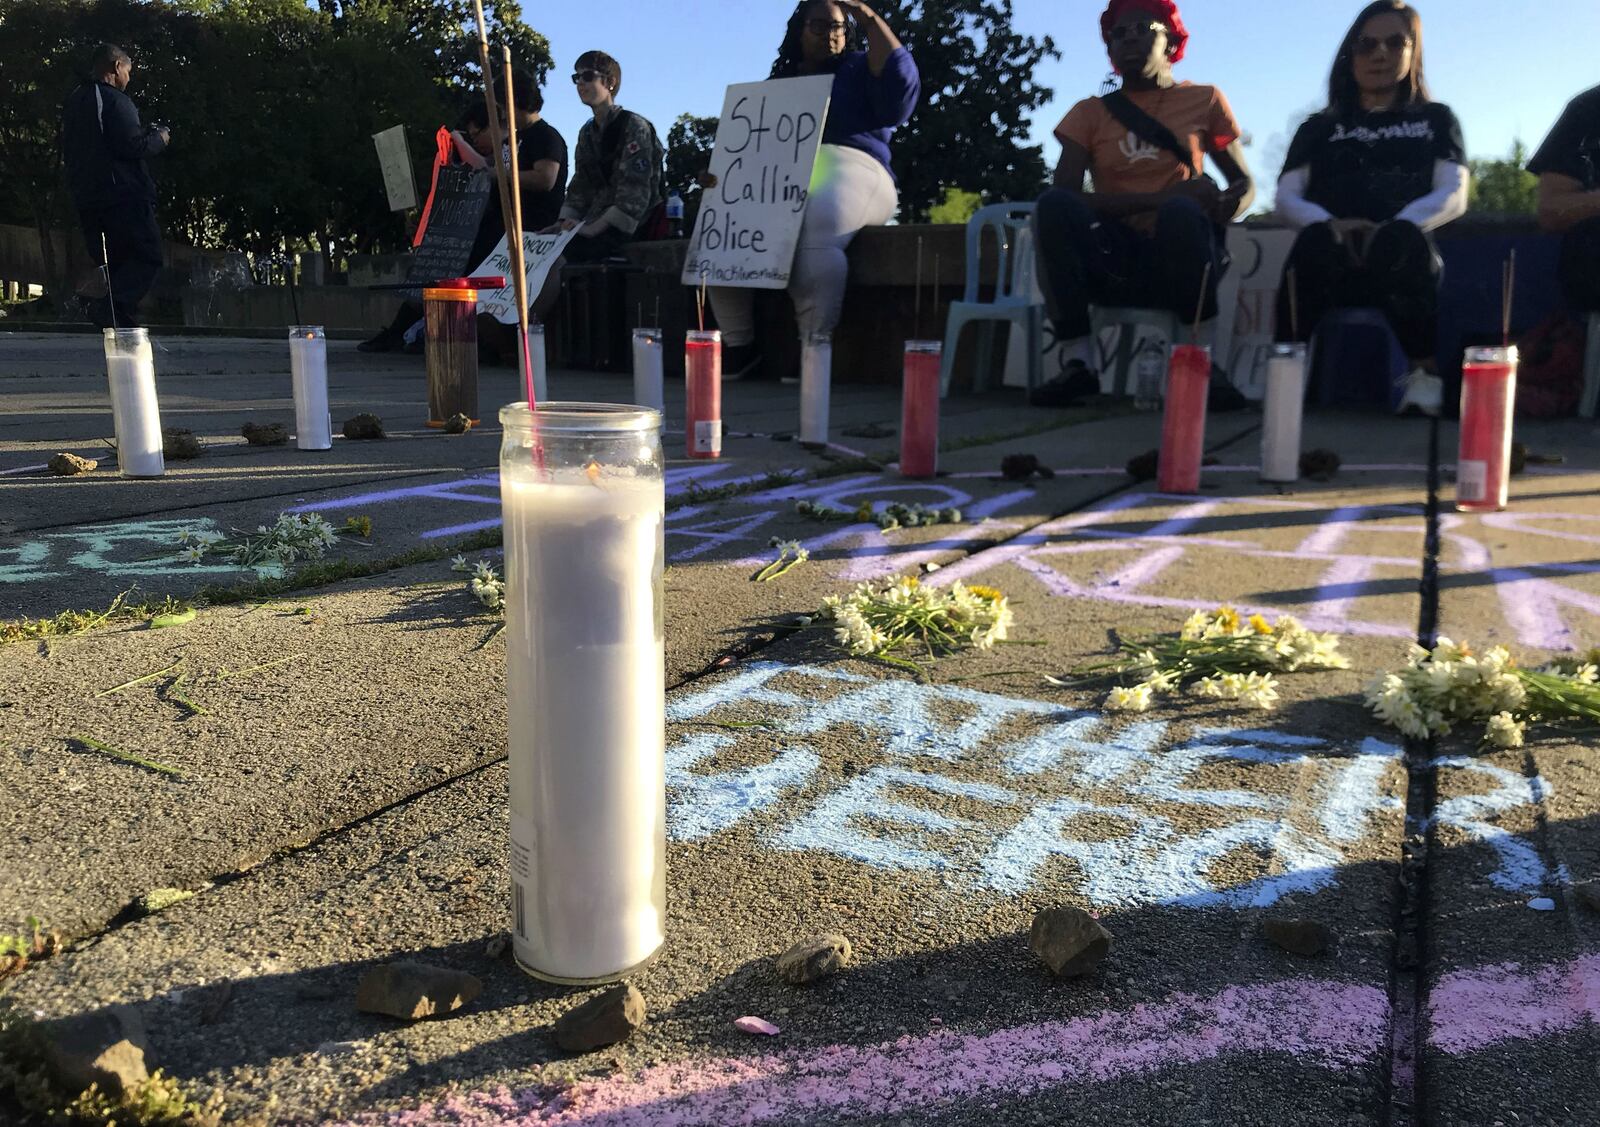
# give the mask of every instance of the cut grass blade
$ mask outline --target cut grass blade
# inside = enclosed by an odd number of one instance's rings
[[[197,704],[188,697],[183,687],[188,681],[187,677],[179,676],[165,691],[166,697],[177,704],[191,715],[201,715],[208,714],[209,710]]]
[[[183,663],[181,657],[178,662],[159,671],[126,682],[96,694],[96,698],[102,698],[157,679],[172,673],[179,669]]]
[[[79,735],[70,735],[69,739],[91,749],[121,761],[166,775],[170,777],[183,778],[185,773],[179,769],[120,750],[92,738]]]

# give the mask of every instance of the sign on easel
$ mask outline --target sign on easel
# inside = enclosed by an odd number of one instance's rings
[[[404,126],[398,125],[373,135],[391,211],[402,211],[416,207],[418,202],[407,140]]]
[[[514,324],[518,322],[517,302],[507,239],[503,235],[492,252],[471,272],[472,276],[499,275],[507,277],[507,286],[495,291],[479,291],[478,312],[491,315],[502,324]],[[525,292],[530,304],[542,290],[552,266],[579,231],[579,226],[567,231],[546,235],[523,232],[525,278]]]
[[[717,182],[702,194],[699,214],[690,237],[682,278],[684,283],[775,289],[786,289],[806,205],[812,188],[815,168],[832,89],[833,76],[822,75],[728,86],[709,169]]]

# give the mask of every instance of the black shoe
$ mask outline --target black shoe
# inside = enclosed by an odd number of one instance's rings
[[[752,382],[764,378],[762,355],[758,346],[754,343],[745,345],[733,345],[725,346],[722,352],[722,379],[726,382],[736,382],[741,381]]]
[[[403,346],[403,336],[389,328],[385,328],[375,336],[358,344],[357,351],[364,353],[383,353],[393,351]]]
[[[1100,376],[1080,360],[1071,360],[1062,375],[1056,377],[1031,391],[1029,397],[1030,406],[1063,407],[1076,405],[1081,400],[1100,393]]]

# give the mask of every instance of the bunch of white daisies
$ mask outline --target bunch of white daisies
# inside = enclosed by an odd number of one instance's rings
[[[1144,712],[1153,706],[1155,696],[1175,693],[1187,686],[1202,697],[1232,701],[1265,710],[1273,710],[1279,698],[1276,674],[1349,668],[1348,659],[1338,651],[1338,636],[1310,631],[1292,616],[1283,616],[1272,624],[1259,614],[1243,618],[1231,607],[1223,606],[1211,611],[1196,611],[1177,634],[1145,639],[1118,639],[1120,656],[1114,661],[1088,666],[1062,678],[1047,678],[1053,684],[1068,687],[1118,680],[1107,695],[1107,709]]]
[[[235,539],[216,532],[184,530],[178,534],[179,559],[198,565],[209,556],[215,556],[240,567],[285,568],[303,558],[312,559],[321,558],[338,540],[339,532],[318,514],[280,513],[273,525],[259,525],[254,534],[240,533]]]
[[[855,656],[873,656],[891,663],[921,669],[905,655],[919,649],[930,658],[971,646],[984,651],[1005,640],[1014,617],[1005,594],[993,588],[955,584],[947,590],[925,588],[912,576],[877,586],[864,582],[847,596],[827,596],[817,616],[832,626],[836,643]]]
[[[1522,747],[1528,722],[1593,723],[1600,720],[1600,670],[1591,658],[1559,663],[1540,670],[1522,669],[1504,646],[1497,646],[1477,655],[1466,645],[1441,637],[1432,650],[1413,645],[1405,668],[1382,675],[1367,686],[1366,700],[1376,715],[1406,735],[1419,739],[1450,734],[1458,723],[1484,721],[1484,741],[1498,748]]]
[[[488,610],[504,614],[505,582],[494,567],[486,560],[480,560],[471,566],[464,555],[458,555],[452,559],[451,570],[460,573],[469,573],[468,586],[473,596]]]

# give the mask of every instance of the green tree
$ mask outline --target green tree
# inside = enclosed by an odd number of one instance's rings
[[[900,190],[902,221],[922,222],[950,188],[979,193],[984,201],[1032,200],[1042,192],[1048,179],[1042,145],[1027,143],[1030,112],[1047,102],[1055,92],[1035,82],[1034,71],[1045,59],[1060,57],[1052,39],[1019,35],[1013,28],[1013,0],[889,0],[877,6],[914,54],[921,75],[922,98],[908,125],[896,133],[892,159]]]
[[[719,117],[698,116],[686,113],[679,116],[670,128],[666,144],[667,151],[664,189],[669,192],[676,189],[685,201],[684,229],[691,232],[698,212],[703,190],[696,179],[698,174],[709,167]]]
[[[1472,177],[1469,210],[1475,212],[1520,215],[1537,214],[1538,177],[1525,169],[1530,154],[1520,138],[1515,140],[1507,159],[1476,159],[1468,162]]]
[[[955,188],[946,188],[940,201],[928,211],[928,222],[935,224],[954,224],[965,225],[983,204],[981,193]]]

